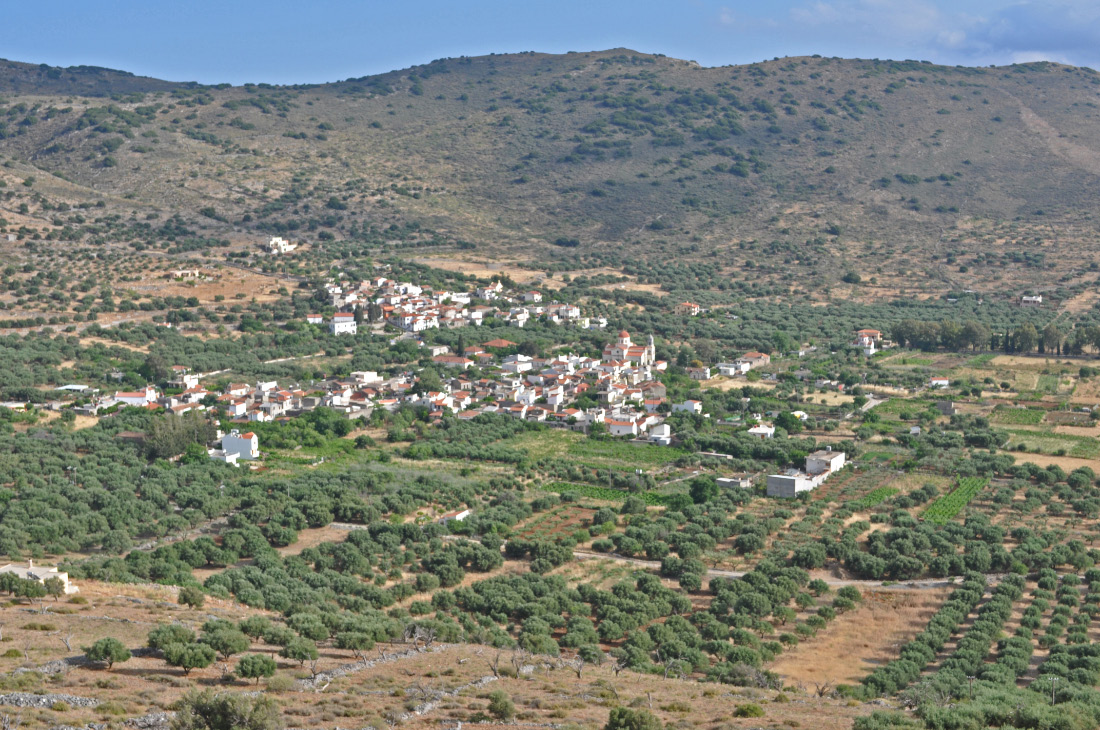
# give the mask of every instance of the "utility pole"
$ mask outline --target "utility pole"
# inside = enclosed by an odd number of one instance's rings
[[[969,697],[972,702],[973,700],[973,683],[976,677],[972,675],[968,675],[967,678],[969,681]]]
[[[1052,708],[1055,704],[1056,698],[1055,691],[1056,683],[1058,680],[1058,676],[1051,676],[1052,688]]]

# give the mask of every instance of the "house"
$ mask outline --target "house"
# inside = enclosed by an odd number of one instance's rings
[[[870,329],[861,329],[856,332],[856,338],[867,338],[876,343],[881,342],[883,336],[881,331]]]
[[[771,425],[762,423],[748,429],[747,433],[754,437],[762,439],[770,439],[774,437],[775,427]]]
[[[709,380],[711,377],[711,369],[706,366],[701,367],[686,367],[685,372],[691,379],[699,381]]]
[[[233,430],[228,434],[224,435],[221,442],[223,451],[227,454],[237,454],[239,459],[244,460],[250,460],[259,458],[258,441],[258,437],[254,432],[249,432],[242,434],[237,430]]]
[[[208,449],[207,452],[209,458],[228,464],[235,467],[239,466],[238,461],[240,457],[240,453],[228,453],[222,449]]]
[[[353,313],[338,313],[333,316],[329,326],[330,333],[334,335],[350,334],[354,336],[357,332],[357,324]]]
[[[190,389],[198,386],[199,378],[197,374],[190,373],[190,368],[183,366],[177,365],[171,367],[172,375],[169,384],[174,387],[185,389]]]
[[[522,295],[523,302],[536,303],[542,302],[543,297],[540,291],[532,290],[533,291],[524,292]]]
[[[605,419],[605,424],[612,436],[638,436],[638,425],[635,421],[631,420]]]
[[[826,472],[835,472],[844,467],[846,460],[846,456],[844,452],[836,451],[832,451],[830,447],[826,449],[817,451],[810,454],[806,457],[806,472],[812,475],[820,474]]]
[[[450,348],[446,345],[436,344],[434,345],[424,345],[430,357],[450,354]]]
[[[677,309],[680,313],[689,315],[690,316],[697,316],[701,310],[700,306],[692,302],[683,302],[677,305]]]
[[[32,580],[42,583],[51,578],[56,578],[60,580],[63,586],[63,592],[68,595],[79,592],[79,588],[71,583],[67,572],[59,572],[56,567],[34,567],[33,560],[29,560],[26,566],[10,563],[0,568],[0,573],[12,573],[25,580]]]
[[[126,405],[141,407],[157,400],[157,394],[155,388],[150,385],[142,391],[131,392],[117,391],[114,396],[115,400]]]
[[[1033,296],[1022,296],[1020,299],[1021,306],[1038,307],[1042,305],[1043,299],[1042,295],[1037,295]]]
[[[438,355],[432,358],[433,362],[444,367],[456,367],[465,370],[474,364],[472,360],[461,356],[447,355]]]
[[[470,509],[462,509],[445,513],[438,518],[437,523],[444,524],[454,521],[463,521],[471,515],[472,513]]]
[[[950,379],[945,377],[934,377],[929,380],[929,387],[939,389],[947,389],[950,385]]]
[[[956,407],[952,401],[937,401],[934,406],[942,415],[949,416],[954,415],[958,412]]]
[[[857,332],[856,337],[852,344],[853,346],[861,349],[866,356],[871,356],[875,354],[876,350],[876,344],[881,340],[881,334],[876,330],[861,330]]]
[[[275,236],[270,239],[267,245],[268,252],[272,254],[279,254],[288,253],[297,248],[297,244],[293,244],[286,240],[278,236]]]
[[[749,352],[734,362],[748,365],[749,369],[752,369],[770,364],[770,355],[758,352]]]
[[[516,343],[503,339],[498,338],[487,342],[482,345],[483,348],[492,349],[505,349],[515,347]]]
[[[693,400],[685,400],[683,403],[673,404],[670,410],[674,413],[679,412],[686,412],[694,414],[702,414],[703,410],[703,405],[701,401]]]
[[[323,324],[323,316],[320,314],[309,314],[305,317],[308,324],[318,325]]]
[[[742,362],[735,362],[733,363],[718,363],[716,366],[720,375],[731,377],[739,375],[743,375],[749,371],[751,367],[748,363]]]
[[[671,444],[672,434],[670,426],[662,423],[653,427],[650,431],[650,441],[655,444],[667,446]]]
[[[733,489],[738,488],[743,489],[752,487],[752,480],[748,477],[720,477],[716,479],[717,485],[721,488]]]

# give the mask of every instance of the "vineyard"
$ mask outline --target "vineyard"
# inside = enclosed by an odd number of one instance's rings
[[[1046,411],[1040,409],[1005,407],[997,407],[992,415],[991,421],[998,424],[1019,425],[1038,425],[1043,421]]]
[[[865,510],[875,506],[899,492],[897,488],[886,486],[875,489],[860,499],[853,502],[852,506],[857,509],[861,510]]]
[[[989,479],[984,477],[961,477],[958,481],[958,485],[956,489],[933,502],[924,512],[922,516],[927,521],[940,525],[945,524],[951,520],[988,484]]]
[[[675,461],[688,453],[680,449],[653,445],[634,445],[620,441],[596,441],[586,440],[571,444],[568,449],[568,453],[577,463],[600,467],[611,465],[622,465],[658,467]]]

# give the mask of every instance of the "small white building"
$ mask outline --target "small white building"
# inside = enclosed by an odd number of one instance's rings
[[[1033,296],[1022,296],[1019,303],[1024,306],[1038,307],[1042,305],[1043,299],[1042,295],[1037,295]]]
[[[748,429],[747,433],[752,436],[762,439],[770,439],[774,437],[775,429],[773,425],[761,423]]]
[[[234,430],[222,437],[222,450],[227,454],[238,454],[240,460],[250,460],[259,458],[258,441],[258,436],[253,432],[249,432],[242,434],[238,430]]]
[[[694,414],[702,414],[703,410],[703,405],[701,401],[693,400],[685,400],[683,403],[673,404],[671,408],[671,412],[686,412]]]
[[[748,363],[742,362],[736,362],[732,363],[718,363],[716,366],[720,375],[728,377],[743,375],[749,371],[751,367]]]
[[[29,560],[26,566],[10,563],[0,568],[0,573],[12,573],[25,580],[32,580],[42,583],[51,578],[59,578],[63,585],[63,592],[68,595],[79,592],[79,588],[71,583],[67,572],[59,572],[56,567],[34,567],[33,560]]]
[[[115,400],[126,405],[141,407],[157,400],[157,395],[156,390],[153,386],[149,385],[144,390],[132,392],[117,391],[114,396]]]
[[[442,524],[445,524],[454,521],[463,521],[471,515],[472,513],[470,509],[462,509],[458,510],[452,511],[440,516],[437,521]]]
[[[355,335],[357,332],[357,324],[353,314],[338,313],[334,315],[329,326],[331,334],[336,335],[348,334]]]
[[[278,236],[275,236],[270,239],[267,245],[268,252],[272,254],[278,254],[289,253],[297,248],[297,244],[294,244]]]
[[[950,386],[950,379],[945,377],[934,377],[929,380],[929,388],[945,389]]]
[[[672,433],[669,425],[663,423],[653,427],[650,432],[650,441],[658,445],[662,445],[666,446],[671,444]]]
[[[323,315],[319,314],[309,314],[305,317],[308,324],[318,325],[323,324]]]
[[[716,479],[717,485],[722,488],[733,489],[743,489],[752,487],[752,480],[748,477],[720,477]]]
[[[844,452],[828,449],[824,449],[812,453],[807,456],[806,463],[806,470],[808,474],[815,475],[825,472],[836,472],[843,468],[846,462],[846,456]]]

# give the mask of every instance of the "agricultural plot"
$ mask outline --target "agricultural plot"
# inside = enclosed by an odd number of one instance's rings
[[[852,503],[856,509],[864,510],[869,509],[879,504],[900,491],[896,488],[891,486],[884,486],[874,490],[862,498]]]
[[[620,441],[594,441],[588,439],[571,444],[566,451],[571,460],[578,464],[601,468],[610,466],[640,468],[654,468],[672,463],[688,453],[680,449],[651,445],[635,445]]]
[[[935,524],[945,524],[954,518],[989,482],[988,478],[978,477],[964,477],[959,479],[957,488],[950,493],[936,500],[923,513],[924,519]]]
[[[1100,456],[1100,443],[1094,438],[1086,436],[1080,436],[1042,431],[1032,431],[1016,429],[1010,429],[1008,442],[1005,447],[1011,450],[1036,451],[1045,454],[1093,459]]]
[[[1041,423],[1046,415],[1046,411],[1040,409],[999,406],[993,412],[990,420],[994,423],[1012,425],[1037,425]]]
[[[622,490],[586,484],[580,484],[558,481],[542,485],[541,490],[563,494],[573,494],[599,501],[622,502],[632,496],[637,496],[650,506],[657,506],[666,504],[667,500],[666,496],[650,492],[640,492],[635,494]]]

